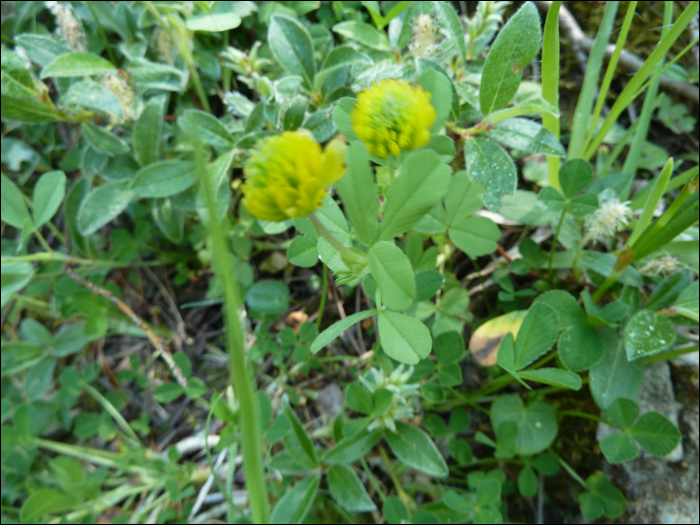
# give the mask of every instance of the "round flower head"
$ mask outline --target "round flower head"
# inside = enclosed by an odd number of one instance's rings
[[[337,137],[330,142],[322,152],[320,145],[304,131],[294,131],[264,139],[257,151],[252,154],[244,169],[245,183],[242,187],[244,195],[243,204],[250,214],[257,218],[270,221],[279,221],[307,216],[319,207],[327,193],[328,187],[341,178],[345,172],[345,165],[344,161],[346,145],[342,136]]]
[[[430,128],[436,120],[436,111],[430,103],[431,94],[418,85],[413,86],[404,81],[399,81],[392,79],[384,79],[358,94],[358,101],[350,117],[354,132],[367,146],[369,153],[385,159],[390,154],[398,157],[402,150],[411,150],[421,147],[430,140]]]

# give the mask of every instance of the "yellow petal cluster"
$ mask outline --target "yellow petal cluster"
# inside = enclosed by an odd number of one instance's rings
[[[430,102],[431,94],[418,85],[413,86],[406,82],[392,79],[383,79],[358,94],[358,101],[355,105],[355,109],[350,116],[354,132],[366,145],[369,153],[385,159],[389,154],[399,156],[402,150],[412,150],[422,146],[430,140],[430,128],[436,120],[436,112]]]
[[[307,216],[319,207],[327,194],[328,187],[341,178],[345,172],[344,158],[347,146],[343,137],[339,136],[332,140],[323,151],[318,143],[304,131],[293,131],[265,139],[251,156],[244,169],[245,181],[242,187],[244,196],[242,203],[252,216],[269,221],[279,221]]]

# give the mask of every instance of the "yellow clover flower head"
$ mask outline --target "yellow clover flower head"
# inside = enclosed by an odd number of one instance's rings
[[[269,221],[279,221],[307,216],[319,207],[327,193],[328,187],[341,178],[345,172],[345,154],[347,146],[341,134],[332,140],[323,151],[311,135],[303,131],[289,131],[266,139],[261,143],[258,150],[252,154],[244,169],[245,181],[242,187],[244,196],[242,203],[252,216]]]
[[[358,101],[350,117],[353,129],[359,138],[367,145],[369,153],[385,159],[390,154],[398,157],[402,150],[411,150],[421,147],[430,140],[430,129],[436,118],[436,111],[430,103],[431,94],[418,85],[413,86],[406,82],[392,79],[383,79],[358,94]]]

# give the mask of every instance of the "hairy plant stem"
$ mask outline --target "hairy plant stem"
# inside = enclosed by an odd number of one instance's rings
[[[360,255],[354,252],[340,242],[322,223],[314,213],[310,213],[309,218],[319,234],[327,241],[338,251],[340,252],[344,260],[346,260],[362,264],[366,264],[366,259]]]
[[[215,270],[223,285],[227,342],[229,354],[229,373],[240,407],[241,446],[246,484],[249,496],[251,515],[255,523],[268,523],[270,519],[266,480],[262,460],[262,440],[260,429],[260,408],[255,392],[255,384],[247,364],[243,338],[243,332],[238,314],[240,304],[240,295],[227,244],[217,216],[213,188],[205,169],[201,145],[196,145],[195,150],[197,165],[204,192],[209,218],[209,234],[212,245]]]
[[[318,310],[318,316],[316,322],[316,328],[320,331],[323,315],[327,299],[328,289],[328,269],[322,261],[322,292]]]

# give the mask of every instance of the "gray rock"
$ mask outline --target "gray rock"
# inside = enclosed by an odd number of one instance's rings
[[[330,419],[334,417],[340,412],[345,401],[343,392],[337,384],[333,383],[328,385],[319,392],[316,401],[319,407],[326,415]]]

